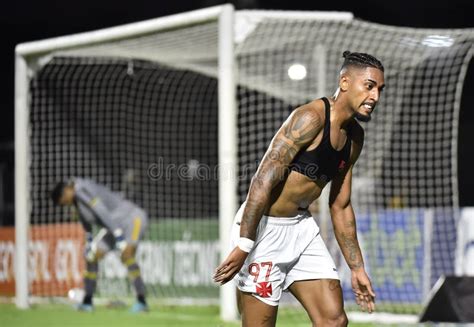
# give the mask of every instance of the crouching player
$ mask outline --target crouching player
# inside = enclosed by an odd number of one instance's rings
[[[86,244],[85,248],[86,270],[84,277],[85,296],[82,303],[77,308],[81,311],[93,311],[93,305],[92,299],[96,288],[98,269],[98,262],[109,251],[116,249],[120,250],[121,259],[128,269],[128,276],[136,292],[137,300],[131,308],[131,312],[144,312],[149,310],[145,298],[145,286],[141,276],[139,267],[135,260],[138,243],[142,238],[147,225],[148,219],[145,211],[133,203],[125,199],[119,194],[89,179],[75,178],[67,182],[59,182],[51,192],[51,197],[56,206],[75,206],[79,214],[79,218],[86,233]],[[95,237],[92,236],[93,224],[101,228]]]

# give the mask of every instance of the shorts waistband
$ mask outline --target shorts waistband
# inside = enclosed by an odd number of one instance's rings
[[[264,216],[263,215],[262,220],[266,220],[268,224],[275,225],[293,225],[298,223],[304,219],[308,218],[312,216],[309,211],[305,210],[298,213],[296,216],[292,217],[282,217],[268,216]]]

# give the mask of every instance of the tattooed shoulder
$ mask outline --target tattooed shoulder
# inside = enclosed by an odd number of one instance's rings
[[[318,105],[311,103],[300,107],[295,110],[284,125],[283,131],[285,136],[297,144],[297,145],[304,144],[315,138],[320,131],[323,125],[322,109],[321,111]]]

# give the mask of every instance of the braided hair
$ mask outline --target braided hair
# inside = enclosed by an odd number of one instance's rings
[[[360,68],[371,67],[378,69],[384,72],[384,68],[382,64],[378,59],[371,55],[366,53],[352,52],[346,50],[343,53],[344,60],[343,64],[341,68],[342,69],[349,66],[355,66]]]

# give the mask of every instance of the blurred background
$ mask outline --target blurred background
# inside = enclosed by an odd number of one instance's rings
[[[314,97],[334,91],[342,50],[373,52],[385,62],[387,87],[378,113],[367,127],[366,146],[355,174],[352,201],[362,209],[357,212],[360,241],[367,252],[375,283],[380,287],[378,301],[388,301],[387,312],[419,314],[422,301],[440,275],[454,272],[454,247],[460,235],[456,233],[458,210],[474,206],[474,172],[470,165],[474,160],[471,142],[474,138],[474,60],[469,64],[462,91],[459,121],[455,114],[458,107],[456,81],[464,75],[459,70],[473,39],[473,31],[456,31],[452,29],[474,27],[474,1],[460,0],[438,3],[423,1],[283,1],[241,0],[229,2],[237,9],[249,9],[351,12],[357,20],[347,29],[333,22],[264,22],[251,32],[238,42],[238,62],[237,101],[238,106],[239,168],[249,172],[239,183],[239,201],[244,200],[250,179],[274,132],[292,109]],[[217,179],[197,179],[201,164],[212,168],[217,165],[217,81],[212,70],[216,54],[216,23],[210,22],[138,36],[136,40],[112,41],[103,48],[96,44],[58,54],[36,73],[30,84],[30,134],[32,161],[29,168],[32,187],[32,239],[51,245],[61,236],[56,227],[75,220],[74,215],[53,208],[45,195],[54,181],[69,176],[91,176],[121,192],[147,210],[152,218],[147,239],[142,247],[145,276],[155,299],[190,296],[217,299],[218,290],[208,278],[218,259],[218,210]],[[180,13],[226,3],[215,0],[158,2],[115,0],[69,2],[47,1],[23,1],[3,5],[0,15],[3,63],[0,132],[0,231],[14,225],[14,48],[19,43],[84,32]],[[128,291],[118,259],[110,255],[101,284],[100,294],[119,298]],[[185,164],[192,179],[150,179],[149,163],[160,158],[166,168],[177,164]],[[306,64],[311,68],[307,78],[292,78],[290,68]],[[326,241],[339,268],[343,263],[333,238]],[[344,289],[351,297],[350,274],[340,270]],[[321,219],[321,231],[329,231],[328,220]],[[144,57],[125,52],[129,47],[132,51],[143,50]],[[458,134],[457,151],[449,146]],[[34,280],[43,280],[42,270],[38,269]],[[250,19],[235,28],[253,26]],[[111,58],[94,57],[110,51]],[[324,57],[318,50],[321,43],[325,48]],[[325,209],[313,208],[322,217]],[[320,82],[321,70],[328,81]],[[66,281],[74,279],[68,270]],[[319,70],[321,62],[327,69]],[[13,267],[6,275],[13,275]]]
[[[14,225],[14,145],[14,47],[18,43],[81,32],[118,25],[225,3],[225,1],[209,0],[177,0],[165,3],[139,0],[130,1],[126,0],[84,0],[79,2],[46,0],[42,1],[27,1],[3,2],[0,14],[0,31],[3,46],[0,54],[3,65],[0,81],[3,94],[1,101],[2,115],[0,121],[0,225]],[[341,0],[337,1],[311,1],[295,0],[291,1],[247,0],[229,1],[238,9],[269,9],[347,11],[352,12],[355,17],[372,22],[397,26],[433,28],[462,28],[474,26],[474,4],[473,0],[431,1],[415,1],[409,0],[387,1],[372,0],[358,1]],[[474,69],[471,62],[466,78],[462,100],[459,135],[459,149],[458,153],[460,206],[474,206],[474,198],[470,193],[474,185],[474,172],[469,166],[474,160],[474,153],[471,149],[471,141],[474,137]]]

